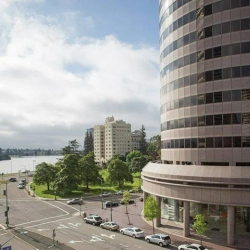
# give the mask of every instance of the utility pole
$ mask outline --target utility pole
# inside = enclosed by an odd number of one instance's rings
[[[7,186],[8,182],[6,182],[6,190],[3,190],[3,195],[7,196],[6,197],[6,209],[5,213],[6,221],[7,229],[9,226],[9,219],[8,214],[9,208],[8,203],[8,199]]]
[[[110,203],[110,209],[111,207],[110,211],[111,215],[110,213],[110,220],[112,223],[112,213],[113,207],[112,209],[113,205],[112,200]]]

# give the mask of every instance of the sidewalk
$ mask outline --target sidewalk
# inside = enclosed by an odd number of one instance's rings
[[[120,228],[133,226],[138,227],[144,231],[146,235],[153,234],[152,229],[152,222],[148,222],[143,219],[141,215],[142,213],[143,203],[138,201],[136,205],[129,205],[129,217],[131,224],[129,225],[128,217],[125,213],[125,206],[121,205],[112,209],[112,220],[121,226]],[[155,229],[155,233],[163,233],[168,234],[171,238],[174,245],[178,246],[185,243],[200,243],[200,238],[192,233],[191,237],[187,238],[182,236],[182,230],[173,226],[168,226],[164,225],[166,226],[159,227]],[[203,245],[207,247],[212,250],[231,250],[238,249],[236,250],[250,249],[250,240],[240,239],[239,243],[241,243],[242,247],[232,248],[225,246],[226,242],[220,238],[214,239],[212,243],[208,236],[205,240],[205,237],[204,239]],[[101,201],[99,208],[88,207],[88,204],[86,204],[82,207],[82,211],[86,212],[87,214],[91,213],[100,215],[104,219],[110,220],[111,216],[111,209],[109,208],[105,209],[101,209]]]

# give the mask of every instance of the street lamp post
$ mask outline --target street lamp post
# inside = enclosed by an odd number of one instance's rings
[[[103,180],[99,177],[96,178],[99,179],[101,182],[101,189],[102,203],[102,210],[103,208]]]
[[[81,216],[81,205],[83,204],[79,203],[80,209],[79,213],[80,211],[80,218]]]

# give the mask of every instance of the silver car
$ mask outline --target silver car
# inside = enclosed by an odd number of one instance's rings
[[[106,229],[111,230],[109,231],[114,231],[119,229],[119,225],[117,223],[113,222],[105,222],[101,224],[100,223],[100,227]]]
[[[123,234],[131,236],[134,238],[143,238],[144,236],[144,232],[140,229],[135,227],[131,227],[129,228],[123,228],[119,231]]]
[[[164,234],[156,234],[152,235],[149,235],[145,237],[145,240],[149,243],[153,243],[157,244],[162,247],[171,244],[171,240],[169,236]]]
[[[72,199],[68,201],[67,202],[68,205],[77,204],[81,205],[82,203],[83,205],[83,200],[80,198],[75,198],[73,199]]]
[[[178,249],[179,250],[210,250],[206,248],[205,247],[198,244],[194,244],[194,243],[192,244],[184,244],[179,246]]]

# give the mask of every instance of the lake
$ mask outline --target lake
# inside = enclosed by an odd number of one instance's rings
[[[37,164],[44,162],[52,164],[55,164],[58,160],[59,159],[63,158],[63,156],[36,156],[27,157],[29,156],[25,157],[20,157],[22,158],[14,157],[10,159],[12,160],[4,161],[0,161],[0,173],[5,173],[3,174],[12,173],[18,173],[21,169],[21,171],[26,170],[34,171]]]

